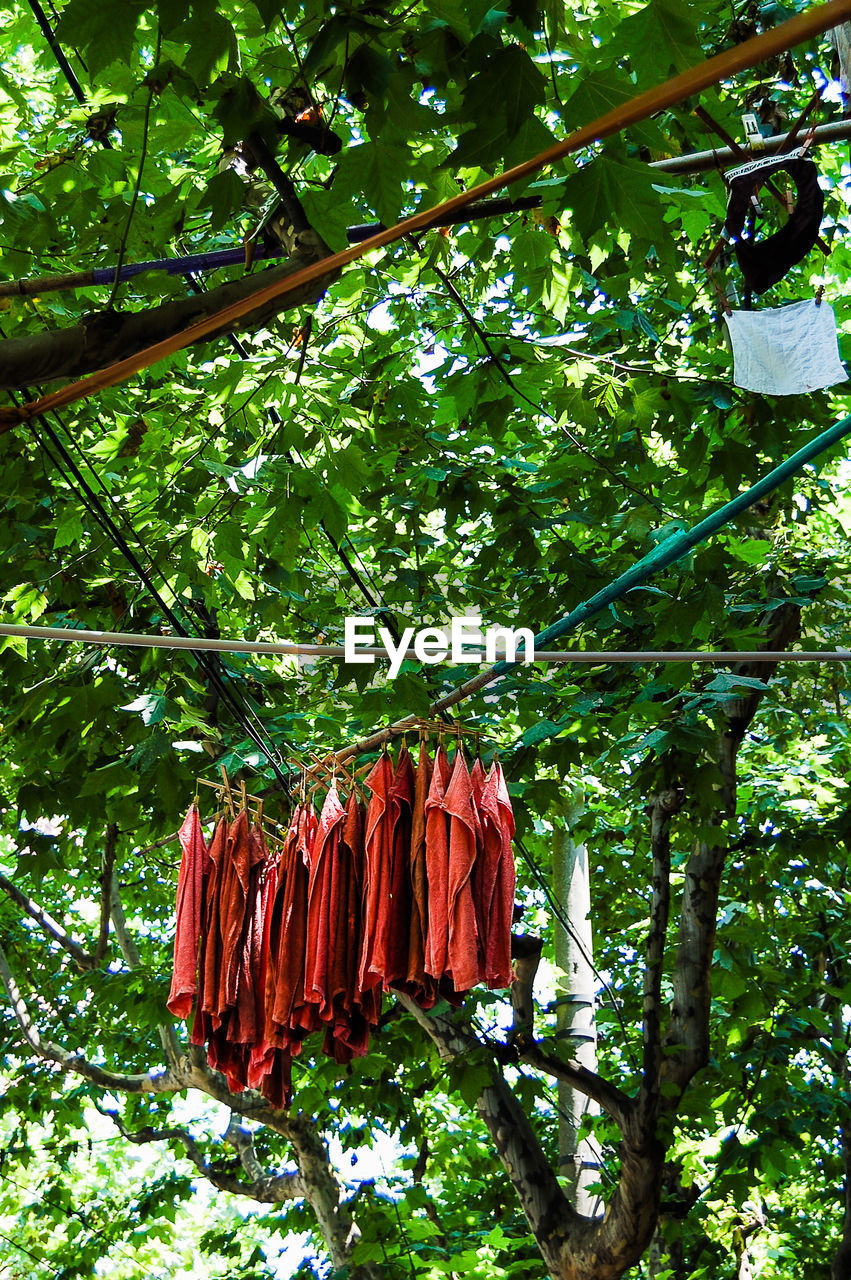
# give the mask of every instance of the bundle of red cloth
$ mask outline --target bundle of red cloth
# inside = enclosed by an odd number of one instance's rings
[[[245,809],[231,820],[221,818],[207,847],[196,804],[190,808],[179,834],[182,856],[177,893],[174,969],[167,1008],[178,1018],[188,1019],[194,1010],[191,1043],[206,1046],[209,1065],[225,1074],[231,1089],[259,1088],[276,1108],[288,1105],[292,1095],[291,1062],[309,1032],[324,1031],[323,1050],[342,1064],[367,1052],[370,1031],[378,1022],[383,990],[403,990],[426,1009],[442,998],[456,1005],[473,986],[504,987],[511,981],[510,934],[516,880],[511,843],[515,825],[502,769],[495,761],[487,773],[477,757],[471,772],[460,747],[451,765],[442,745],[432,760],[421,742],[416,768],[404,744],[395,764],[385,750],[365,780],[372,797],[366,807],[353,788],[344,805],[335,785],[329,790],[318,821],[310,804],[297,805],[280,852],[270,856],[260,823],[251,824]]]

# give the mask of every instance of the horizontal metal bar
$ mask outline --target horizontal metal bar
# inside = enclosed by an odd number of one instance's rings
[[[685,175],[711,170],[719,164],[723,167],[735,159],[740,159],[743,152],[750,158],[756,158],[766,154],[774,154],[781,149],[788,135],[784,133],[764,138],[764,151],[755,151],[743,145],[737,153],[727,146],[651,162],[649,167],[662,172]],[[832,142],[851,138],[851,118],[816,126],[810,147],[814,147]]]
[[[345,658],[344,646],[271,641],[255,641],[232,639],[98,631],[79,628],[2,623],[0,627],[0,637],[61,641],[106,646],[155,648],[169,650],[210,651],[254,655]],[[851,649],[804,651],[785,650],[777,651],[764,650],[748,651],[726,650],[694,651],[663,650],[621,651],[589,650],[535,650],[534,662],[562,664],[604,665],[608,664],[711,663],[851,662]],[[385,646],[357,646],[357,654],[386,658],[391,656]],[[470,665],[485,657],[484,650],[467,650]],[[405,650],[405,659],[415,661],[421,660],[414,650]]]

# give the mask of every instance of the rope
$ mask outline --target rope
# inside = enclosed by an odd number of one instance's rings
[[[221,328],[228,328],[250,311],[269,303],[408,235],[427,228],[435,220],[465,208],[471,203],[532,175],[567,156],[664,110],[736,73],[783,52],[851,18],[851,0],[832,0],[795,16],[775,28],[727,50],[645,92],[601,116],[535,156],[427,210],[423,210],[360,243],[261,288],[210,317],[95,374],[14,410],[0,411],[0,432],[11,429],[23,420],[88,397],[127,378]]]

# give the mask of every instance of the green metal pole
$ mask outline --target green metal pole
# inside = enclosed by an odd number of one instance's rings
[[[816,437],[751,487],[723,505],[692,528],[673,533],[662,541],[650,552],[601,590],[535,636],[535,649],[543,648],[572,631],[657,573],[682,558],[748,508],[798,473],[808,464],[851,433],[851,416],[847,416]],[[521,664],[517,662],[502,661],[490,667],[435,704],[429,711],[436,714],[478,691]]]

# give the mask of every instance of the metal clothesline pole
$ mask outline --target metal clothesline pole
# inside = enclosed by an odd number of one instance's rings
[[[249,655],[344,658],[346,652],[343,646],[270,641],[259,641],[100,631],[69,627],[55,627],[24,624],[0,624],[0,637],[87,644],[108,647],[137,647],[170,650],[201,650]],[[533,661],[559,665],[578,664],[588,665],[681,663],[792,662],[851,662],[851,649],[819,650],[635,650],[536,650]],[[384,658],[392,656],[385,646],[358,646],[356,653]],[[466,653],[470,662],[485,654],[470,645]],[[419,655],[413,650],[405,650],[406,660],[419,661]]]

